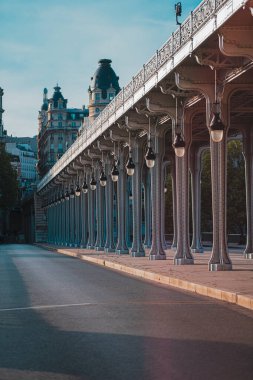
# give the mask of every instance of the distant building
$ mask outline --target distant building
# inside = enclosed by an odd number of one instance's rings
[[[5,147],[6,151],[11,155],[11,162],[12,166],[16,169],[18,178],[19,186],[20,188],[29,187],[33,182],[35,184],[37,171],[36,172],[37,161],[35,153],[28,144],[22,144],[10,143],[6,142]]]
[[[4,109],[2,107],[2,100],[4,93],[3,89],[0,86],[0,141],[4,139],[6,135],[6,131],[4,129],[3,124],[2,115],[4,111]]]
[[[74,108],[67,108],[67,99],[64,98],[61,92],[61,88],[57,85],[54,89],[54,93],[51,99],[47,100],[47,89],[44,89],[43,102],[38,118],[39,122],[38,145],[38,172],[41,177],[45,175],[56,162],[72,144],[77,137],[79,129],[82,125],[84,118],[88,118],[88,110],[83,107],[82,109]]]
[[[94,120],[99,114],[110,102],[120,91],[119,82],[119,77],[115,73],[111,66],[111,59],[102,59],[98,61],[99,66],[91,79],[91,83],[88,90],[89,94],[89,103],[88,107],[89,111],[89,119],[90,125]]]
[[[40,176],[43,177],[72,144],[77,137],[81,127],[90,125],[100,113],[120,91],[119,83],[118,82],[119,78],[115,73],[111,66],[111,59],[100,59],[99,66],[91,79],[91,83],[88,90],[89,94],[89,104],[87,110],[84,106],[82,109],[76,108],[67,108],[67,100],[63,96],[58,85],[54,89],[54,93],[51,99],[47,98],[48,91],[45,87],[43,94],[43,102],[38,118],[39,122],[38,145],[38,171]]]
[[[5,142],[8,143],[25,144],[30,146],[32,150],[36,155],[37,158],[37,136],[31,137],[20,137],[10,136],[6,136],[5,138]]]

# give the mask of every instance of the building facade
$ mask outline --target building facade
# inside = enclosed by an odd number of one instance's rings
[[[44,176],[55,163],[72,144],[76,139],[84,118],[88,117],[88,110],[83,107],[82,109],[74,108],[67,108],[67,99],[64,98],[61,92],[61,88],[57,85],[54,89],[55,90],[52,98],[47,99],[47,89],[44,89],[43,98],[43,103],[38,118],[39,122],[38,145],[38,171],[40,176]]]
[[[19,144],[6,142],[5,147],[6,151],[11,155],[11,162],[13,167],[17,172],[17,176],[20,188],[28,188],[31,184],[36,182],[36,178],[37,172],[36,170],[37,162],[36,154],[31,148],[28,144]]]
[[[88,105],[89,113],[89,119],[90,125],[94,120],[100,113],[113,99],[120,91],[119,82],[119,77],[115,73],[111,66],[111,59],[102,59],[98,61],[99,66],[91,79],[91,83],[88,89],[89,97],[89,107]]]
[[[5,135],[6,131],[5,133],[3,126],[2,115],[4,111],[4,109],[2,107],[2,100],[4,93],[3,89],[0,86],[0,139],[2,139]]]

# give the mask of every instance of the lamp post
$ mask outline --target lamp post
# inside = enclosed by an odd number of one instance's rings
[[[149,119],[149,126],[148,143],[148,149],[145,156],[146,164],[148,168],[153,168],[155,164],[155,160],[156,156],[152,148],[151,143],[151,129],[150,116]]]
[[[130,130],[129,133],[129,156],[128,161],[126,165],[127,175],[132,176],[133,176],[135,168],[135,166],[134,162],[132,158],[131,142],[130,138],[131,138]]]
[[[225,127],[220,117],[220,111],[218,110],[219,106],[219,102],[217,100],[217,73],[215,68],[215,97],[214,108],[213,117],[210,124],[210,131],[211,137],[214,142],[220,142],[222,141]]]

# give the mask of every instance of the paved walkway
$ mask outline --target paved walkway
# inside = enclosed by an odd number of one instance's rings
[[[62,247],[45,244],[38,244],[47,249],[53,250],[59,253],[77,257],[80,259],[143,278],[186,290],[228,302],[237,304],[243,307],[253,310],[253,260],[247,260],[243,258],[243,254],[234,250],[230,253],[233,265],[233,271],[213,272],[208,272],[208,263],[210,256],[210,252],[206,251],[202,254],[194,254],[195,264],[191,265],[177,266],[173,265],[174,250],[166,250],[167,260],[155,261],[149,261],[148,256],[140,258],[133,258],[127,255],[106,254],[92,250]]]

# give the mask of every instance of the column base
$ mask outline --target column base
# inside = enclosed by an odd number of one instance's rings
[[[244,253],[244,258],[247,259],[253,259],[253,253]]]
[[[223,263],[209,263],[208,265],[209,271],[228,271],[232,270],[232,265],[231,263],[227,264]]]
[[[125,254],[129,254],[129,251],[125,249],[117,249],[116,248],[115,253],[120,255]]]
[[[90,245],[87,245],[87,249],[94,249],[94,246]]]
[[[96,245],[95,250],[98,251],[104,251],[104,247],[97,247]]]
[[[176,250],[177,249],[177,245],[176,244],[172,244],[170,248],[172,250]]]
[[[131,251],[130,253],[131,257],[145,257],[145,252],[144,251],[140,251],[136,252]]]
[[[193,265],[194,263],[194,259],[190,258],[175,258],[174,261],[174,265]]]
[[[146,244],[144,243],[143,245],[145,249],[150,249],[151,247],[151,242],[150,244]]]
[[[191,248],[191,253],[203,253],[204,251],[204,249],[202,248]]]
[[[115,252],[115,248],[105,247],[104,250],[104,252],[109,253],[114,253]]]
[[[149,260],[166,260],[166,255],[162,254],[162,255],[157,254],[159,255],[150,254],[149,256]]]

